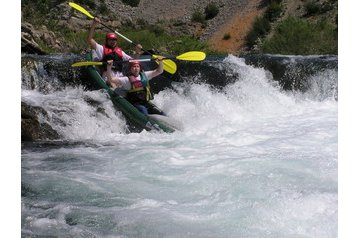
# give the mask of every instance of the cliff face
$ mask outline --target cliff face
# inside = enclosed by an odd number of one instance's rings
[[[138,22],[145,22],[151,24],[158,25],[171,35],[189,35],[202,40],[207,40],[212,48],[218,51],[230,53],[239,53],[245,50],[244,41],[245,37],[250,30],[256,17],[262,15],[266,9],[265,4],[270,0],[214,0],[210,1],[204,0],[140,0],[137,7],[132,7],[124,4],[119,0],[94,0],[95,7],[87,6],[85,3],[79,4],[96,16],[98,16],[105,21],[107,25],[117,29],[123,24],[133,23],[134,28]],[[88,28],[89,22],[83,14],[77,12],[68,6],[68,2],[63,2],[51,8],[46,17],[55,21],[60,26],[75,32],[82,31]],[[34,19],[27,19],[22,17],[22,46],[36,45],[36,41],[46,39],[46,44],[50,45],[59,50],[69,48],[66,42],[61,42],[61,37],[52,32],[47,30],[45,22],[43,26],[33,26],[27,23]],[[304,4],[311,0],[282,0],[283,12],[281,19],[289,15],[301,17],[305,17]],[[217,15],[212,19],[205,21],[205,23],[192,22],[192,17],[195,12],[203,12],[210,2],[215,3],[219,10]],[[323,15],[315,16],[315,18],[326,19],[335,19],[338,11],[336,9]],[[318,0],[314,1],[324,7],[324,4],[335,2],[338,9],[338,1],[334,0]],[[101,13],[100,8],[101,4],[107,8],[107,13]],[[229,35],[229,39],[224,39],[224,35]],[[31,5],[36,9],[36,4]],[[28,31],[31,27],[34,31]],[[36,35],[31,33],[36,31]]]

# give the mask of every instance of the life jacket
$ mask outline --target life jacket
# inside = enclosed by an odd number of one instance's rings
[[[103,57],[102,62],[106,62],[109,60],[113,60],[113,66],[112,68],[117,71],[122,71],[123,65],[123,51],[118,47],[114,47],[116,48],[112,49],[105,45],[103,45]]]
[[[140,80],[139,80],[133,75],[129,75],[128,77],[132,87],[131,90],[128,91],[127,96],[127,100],[131,102],[131,103],[135,103],[148,102],[148,101],[153,99],[153,96],[150,88],[149,81],[149,80],[144,72],[140,72]]]

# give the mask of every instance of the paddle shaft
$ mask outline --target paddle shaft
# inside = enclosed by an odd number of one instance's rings
[[[90,61],[85,61],[83,62],[79,62],[72,64],[72,67],[89,66],[90,66],[98,65],[96,66],[105,65],[108,63],[106,62]],[[149,58],[147,59],[135,59],[123,61],[124,62],[143,62],[154,61],[157,59]],[[169,58],[163,58],[162,60],[171,59]]]
[[[113,32],[114,32],[128,42],[133,45],[136,46],[139,44],[135,43],[126,37],[110,27],[101,22],[100,23],[101,25]],[[150,52],[142,48],[143,51],[152,56],[153,54]]]

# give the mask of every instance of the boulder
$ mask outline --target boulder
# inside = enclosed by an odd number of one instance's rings
[[[21,140],[24,141],[50,140],[59,139],[60,135],[47,123],[43,122],[40,122],[39,117],[47,118],[48,116],[46,111],[40,107],[36,107],[28,105],[22,101],[21,106]]]

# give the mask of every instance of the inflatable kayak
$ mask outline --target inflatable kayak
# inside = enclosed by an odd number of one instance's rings
[[[176,121],[166,116],[159,115],[155,114],[151,114],[147,116],[142,113],[121,95],[113,90],[107,85],[98,71],[95,66],[85,66],[84,69],[89,78],[99,87],[106,90],[110,97],[116,108],[122,112],[131,128],[138,130],[157,131],[170,133],[181,129],[181,125]]]

